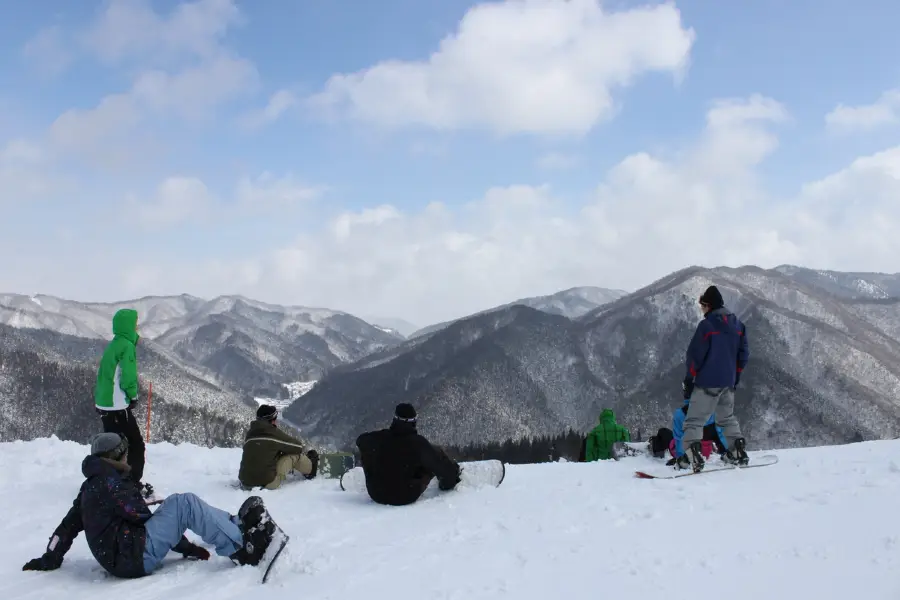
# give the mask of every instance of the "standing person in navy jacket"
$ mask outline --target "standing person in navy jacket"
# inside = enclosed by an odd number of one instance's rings
[[[694,472],[698,472],[704,468],[704,461],[701,451],[704,426],[714,413],[723,432],[728,449],[723,458],[727,462],[742,465],[750,462],[745,450],[745,441],[734,413],[734,392],[739,382],[740,376],[749,359],[749,350],[745,325],[725,307],[723,298],[716,286],[710,286],[698,300],[705,317],[699,323],[686,353],[687,373],[682,385],[685,399],[691,399],[684,423],[684,434],[682,443]]]

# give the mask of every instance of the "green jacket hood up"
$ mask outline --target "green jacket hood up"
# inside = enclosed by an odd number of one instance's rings
[[[614,412],[611,408],[606,408],[601,411],[596,427],[587,435],[585,446],[585,462],[612,458],[612,444],[619,441],[626,442],[630,441],[630,433],[626,428],[616,423]]]
[[[122,410],[128,408],[138,395],[139,387],[138,383],[135,346],[140,337],[137,331],[138,314],[135,309],[119,309],[112,318],[113,338],[106,347],[100,361],[94,393],[95,406],[103,410]]]

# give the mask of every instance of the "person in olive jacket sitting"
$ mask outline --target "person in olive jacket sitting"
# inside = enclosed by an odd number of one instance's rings
[[[312,479],[316,475],[318,463],[318,453],[312,449],[304,453],[304,443],[277,428],[278,412],[276,406],[262,405],[257,409],[257,417],[246,432],[238,478],[242,486],[246,488],[261,487],[272,490],[278,489],[290,473],[297,471],[307,479]]]

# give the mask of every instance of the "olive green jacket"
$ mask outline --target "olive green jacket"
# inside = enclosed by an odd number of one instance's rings
[[[268,485],[276,478],[276,461],[283,455],[299,455],[304,453],[304,443],[280,430],[277,426],[267,421],[261,420],[253,420],[246,434],[238,477],[242,485],[247,488]]]

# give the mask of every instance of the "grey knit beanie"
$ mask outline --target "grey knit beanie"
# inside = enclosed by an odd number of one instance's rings
[[[128,448],[128,443],[126,438],[117,433],[111,432],[105,432],[94,435],[90,440],[91,450],[91,455],[96,456],[102,455],[110,458],[117,459],[124,455]]]

